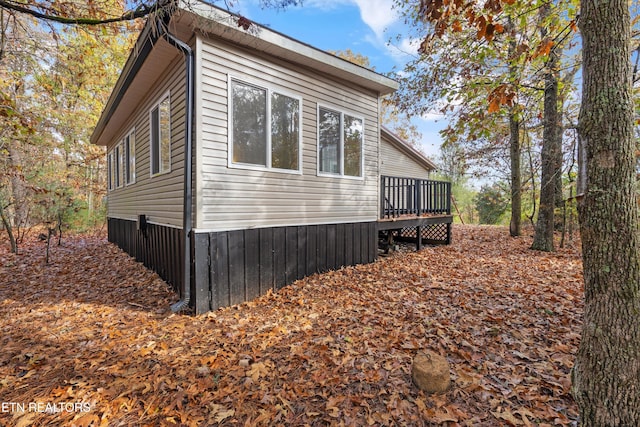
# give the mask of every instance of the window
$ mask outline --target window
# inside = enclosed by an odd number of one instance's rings
[[[123,185],[122,174],[122,147],[119,143],[115,148],[114,152],[115,170],[115,188],[119,188]]]
[[[361,119],[344,114],[343,117],[343,137],[344,159],[344,166],[343,171],[344,175],[358,177],[362,177],[362,147],[364,126],[363,125],[363,120]]]
[[[289,171],[300,171],[300,99],[289,96],[267,89],[234,80],[230,80],[231,96],[231,106],[230,133],[232,141],[231,146],[231,163],[235,165],[255,166],[262,168]]]
[[[319,110],[319,145],[320,171],[328,173],[340,174],[340,129],[341,123],[340,113],[322,109]]]
[[[334,110],[318,107],[318,167],[320,173],[354,177],[363,177],[362,169],[363,159],[363,141],[364,123],[363,118],[359,118]]]
[[[131,131],[123,140],[124,162],[124,180],[127,186],[128,185],[135,183],[135,132]]]
[[[107,157],[107,164],[108,186],[108,190],[113,190],[114,188],[114,169],[113,154],[114,153],[110,152]]]
[[[300,115],[300,104],[298,99],[293,98],[276,93],[271,93],[271,164],[272,168],[295,170],[299,169]]]
[[[170,152],[171,144],[170,102],[169,94],[166,94],[163,98],[157,105],[153,107],[150,113],[151,151],[151,175],[155,175],[170,172],[171,164],[171,154]]]

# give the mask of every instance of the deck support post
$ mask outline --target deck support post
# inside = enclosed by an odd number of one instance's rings
[[[422,211],[423,211],[422,200],[421,196],[422,180],[420,179],[416,179],[415,182],[415,186],[416,214],[418,216],[420,216]]]
[[[422,228],[421,226],[416,226],[416,250],[419,251],[422,249],[422,240],[421,236]]]

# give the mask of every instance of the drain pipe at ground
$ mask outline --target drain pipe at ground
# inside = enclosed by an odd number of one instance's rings
[[[158,19],[158,30],[162,32],[162,37],[169,43],[185,55],[185,74],[186,96],[185,126],[184,185],[183,223],[184,251],[184,271],[181,296],[180,300],[170,306],[172,312],[178,312],[186,308],[190,304],[191,282],[191,245],[190,238],[192,230],[192,138],[193,116],[194,88],[193,76],[194,68],[194,54],[191,47],[171,34],[163,23]]]

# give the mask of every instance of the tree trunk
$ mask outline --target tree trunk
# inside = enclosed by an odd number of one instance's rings
[[[630,13],[628,0],[602,0],[597,2],[583,0],[580,22],[583,45],[583,93],[579,124],[579,131],[586,150],[587,181],[585,194],[580,206],[580,216],[585,286],[585,310],[582,337],[573,372],[573,389],[584,426],[640,426],[640,279],[638,209],[635,191],[635,143],[633,139],[633,104],[631,92],[630,35]]]
[[[555,198],[555,207],[564,210],[566,204],[563,191],[563,148],[564,126],[563,121],[564,109],[565,93],[558,88],[558,95],[556,123],[556,149],[553,154],[554,158],[555,166],[554,166],[558,173],[554,176]],[[561,52],[559,48],[555,51],[559,59],[561,56]],[[556,69],[560,67],[556,62]],[[558,70],[556,76],[560,77]],[[560,86],[561,82],[559,80],[558,85]]]
[[[511,207],[510,236],[515,237],[521,235],[521,218],[522,214],[521,187],[521,169],[520,165],[521,151],[519,133],[519,121],[515,113],[512,112],[509,117],[510,131],[510,152],[511,174]]]
[[[558,100],[558,86],[559,81],[558,72],[559,55],[556,49],[551,49],[546,65],[544,97],[543,138],[541,156],[542,169],[540,195],[540,202],[538,218],[536,225],[534,238],[531,249],[550,252],[555,251],[554,239],[555,219],[555,210],[557,199],[557,183],[561,176],[561,167],[558,163],[558,152],[561,159],[561,135],[559,127]],[[547,32],[544,21],[550,12],[550,6],[547,2],[541,9],[542,37],[544,41]]]
[[[578,171],[576,185],[576,196],[583,196],[586,191],[587,174],[586,165],[586,153],[584,144],[580,135],[578,132],[577,139],[577,153]]]
[[[0,198],[0,219],[2,222],[3,226],[6,231],[9,238],[10,243],[11,253],[18,254],[18,246],[17,241],[14,235],[11,224],[6,215],[5,210],[2,205],[2,201]]]
[[[12,225],[15,232],[16,230],[16,238],[20,240],[20,228],[27,226],[29,213],[27,198],[28,192],[23,172],[24,168],[21,149],[15,145],[19,142],[10,142],[7,146],[9,155],[10,173],[10,179],[12,192],[13,212]]]
[[[522,188],[521,169],[520,162],[521,158],[520,127],[519,116],[516,107],[511,107],[509,117],[510,139],[509,138],[510,155],[511,177],[510,181],[511,187],[511,217],[509,230],[511,237],[516,237],[521,235],[522,199]],[[516,39],[512,33],[512,39],[509,44],[508,51],[509,58],[514,58],[517,47]],[[509,70],[510,77],[514,82],[518,74],[518,70],[515,64],[511,63]],[[508,29],[513,30],[513,24],[510,17],[508,23]]]

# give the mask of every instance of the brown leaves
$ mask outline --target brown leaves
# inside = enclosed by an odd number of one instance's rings
[[[550,255],[528,250],[530,239],[511,239],[504,228],[455,226],[452,246],[427,248],[420,252],[400,252],[374,263],[313,276],[251,302],[196,317],[172,315],[167,307],[175,297],[157,277],[105,241],[79,238],[54,248],[50,266],[42,265],[43,246],[35,242],[24,246],[25,255],[15,256],[0,249],[0,402],[88,402],[90,412],[26,413],[0,413],[0,424],[113,425],[432,425],[572,425],[578,417],[570,393],[569,374],[578,342],[583,289],[579,253],[569,250]],[[413,356],[421,349],[430,349],[446,355],[452,367],[452,388],[444,395],[427,396],[412,385],[410,371]]]
[[[494,23],[494,17],[498,15],[502,10],[502,0],[486,0],[481,8],[477,8],[477,2],[466,0],[421,0],[420,5],[420,14],[424,20],[431,22],[434,27],[434,35],[441,38],[449,27],[455,32],[461,32],[463,29],[463,17],[468,28],[475,28],[477,31],[476,35],[477,39],[485,39],[488,41],[492,41],[495,35],[504,32],[504,26],[498,23]]]
[[[247,18],[243,16],[239,16],[237,20],[237,26],[245,30],[245,31],[249,30],[252,26],[253,25],[252,21]]]
[[[547,56],[550,54],[551,50],[555,44],[555,43],[552,39],[548,38],[547,38],[540,43],[532,54],[530,59],[534,59],[539,57],[542,56]]]
[[[490,93],[488,97],[489,106],[488,107],[488,113],[497,113],[503,105],[510,107],[514,106],[517,98],[517,94],[516,90],[513,85],[507,84],[502,84],[493,89]]]

